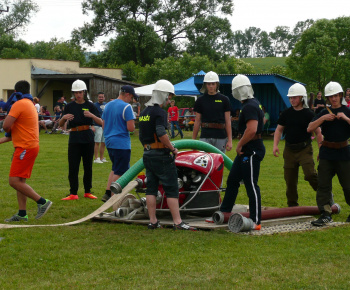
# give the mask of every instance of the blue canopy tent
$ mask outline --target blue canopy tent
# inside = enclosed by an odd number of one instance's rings
[[[287,95],[289,87],[296,83],[301,83],[294,80],[278,74],[246,74],[252,85],[254,91],[254,95],[266,109],[270,116],[271,130],[276,128],[280,112],[291,106]],[[231,88],[232,80],[237,74],[226,74],[224,75],[219,75],[220,85],[220,92],[228,97],[229,97],[233,111],[241,108],[241,103],[232,97]],[[201,74],[194,75],[194,82],[197,88],[201,88],[205,73]]]
[[[196,86],[194,82],[194,76],[193,76],[188,79],[184,81],[174,85],[175,89],[175,94],[178,95],[191,96],[195,96],[200,95],[200,93]],[[198,74],[202,75],[206,73],[204,71],[200,71]]]

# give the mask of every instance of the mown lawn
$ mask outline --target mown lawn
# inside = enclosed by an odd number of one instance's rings
[[[87,289],[124,289],[128,288],[155,289],[195,289],[223,288],[270,289],[350,289],[349,271],[350,251],[348,244],[350,230],[349,226],[333,228],[318,231],[260,236],[247,236],[234,234],[226,231],[175,232],[169,228],[151,232],[144,226],[131,225],[89,221],[75,226],[14,229],[0,230],[0,289],[64,289],[68,288]],[[68,177],[67,148],[68,136],[40,134],[41,148],[29,183],[34,189],[45,197],[51,199],[54,203],[47,215],[37,222],[34,218],[36,211],[36,203],[28,201],[29,224],[48,224],[70,222],[85,216],[95,210],[103,203],[99,200],[60,201],[69,192]],[[267,153],[262,164],[259,183],[261,188],[263,206],[286,207],[285,188],[283,177],[283,157],[275,158],[272,154],[272,140],[270,136],[265,142]],[[8,185],[8,173],[13,149],[11,144],[1,144],[0,149],[1,154],[0,173],[1,206],[0,222],[15,213],[17,208],[15,193]],[[111,163],[93,165],[93,193],[101,198],[104,193]],[[336,177],[332,188],[337,202],[342,206],[342,212],[334,217],[334,221],[344,221],[350,212]],[[315,205],[315,193],[301,176],[299,181],[300,205]],[[132,165],[142,157],[142,150],[136,133],[132,138]],[[236,202],[244,204],[248,203],[243,186]],[[235,156],[233,151],[227,154],[232,160]],[[190,138],[190,132],[185,132],[185,137]],[[83,193],[82,187],[79,192],[80,198]],[[282,141],[280,147],[281,152],[284,145]],[[228,173],[225,169],[225,181]]]
[[[285,67],[286,65],[285,63],[286,57],[266,57],[264,58],[243,58],[244,61],[253,65],[255,69],[255,73],[265,73],[271,69],[271,67],[279,65],[280,66]]]

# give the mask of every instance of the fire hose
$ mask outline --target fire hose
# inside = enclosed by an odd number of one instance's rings
[[[275,209],[263,210],[261,213],[261,220],[266,220],[279,218],[306,215],[316,215],[321,214],[317,206],[298,206],[296,207],[281,208]],[[212,216],[214,223],[220,225],[218,224],[228,223],[229,218],[236,213],[229,212],[231,213],[225,212],[217,211]],[[334,214],[340,213],[340,206],[337,204],[333,204],[331,208]],[[239,213],[244,217],[249,218],[249,212]]]

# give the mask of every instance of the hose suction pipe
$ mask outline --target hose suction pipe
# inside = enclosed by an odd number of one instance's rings
[[[233,163],[230,158],[215,147],[207,143],[201,141],[195,140],[179,140],[173,142],[174,147],[178,149],[193,149],[208,152],[221,154],[224,159],[224,163],[225,167],[229,170],[231,169]],[[139,174],[144,168],[143,159],[141,158],[120,177],[116,182],[112,182],[110,188],[113,193],[117,194],[121,193],[123,188]],[[138,181],[140,187],[142,185],[141,181]]]
[[[261,213],[261,220],[266,220],[286,217],[290,217],[304,215],[316,215],[321,214],[317,206],[299,206],[297,207],[291,207],[274,209],[264,210]],[[226,212],[216,211],[212,216],[214,223],[218,225],[228,223],[230,217],[235,214],[231,212],[230,213]],[[333,204],[331,208],[333,214],[339,214],[341,209],[340,204]],[[240,213],[240,215],[248,219],[250,215],[249,212]]]

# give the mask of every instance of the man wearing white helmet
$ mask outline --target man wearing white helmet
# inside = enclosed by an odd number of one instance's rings
[[[210,71],[205,75],[202,87],[200,91],[205,94],[197,99],[194,106],[194,110],[196,113],[195,121],[193,129],[193,134],[192,138],[196,140],[200,127],[201,127],[200,141],[206,142],[216,147],[224,153],[232,149],[232,139],[231,120],[230,113],[231,111],[229,99],[225,96],[219,93],[219,76],[214,72]]]
[[[331,207],[332,197],[332,179],[337,174],[339,182],[343,189],[346,203],[350,206],[350,181],[349,177],[350,167],[350,148],[348,142],[350,135],[350,109],[342,104],[343,94],[343,90],[340,84],[336,82],[329,82],[325,88],[325,95],[332,107],[324,109],[315,117],[309,125],[307,131],[311,132],[320,127],[321,128],[324,139],[320,148],[318,174],[318,186],[316,198],[317,204],[321,213],[320,218],[310,223],[315,226],[322,226],[328,223],[332,222],[332,211]],[[350,223],[350,214],[346,221]]]
[[[143,160],[146,171],[147,182],[146,197],[147,207],[150,219],[149,229],[153,230],[161,227],[156,215],[156,198],[158,191],[159,182],[162,183],[167,199],[167,203],[169,207],[174,223],[173,230],[187,230],[196,231],[196,229],[182,222],[179,211],[179,204],[178,200],[179,192],[177,180],[177,171],[174,159],[179,151],[172,145],[166,132],[167,124],[167,114],[162,108],[169,96],[174,95],[174,87],[168,80],[158,80],[153,89],[151,99],[146,103],[146,107],[141,113],[139,119],[139,139],[144,148]]]
[[[98,198],[91,194],[92,182],[92,169],[94,149],[94,134],[91,128],[95,122],[97,124],[102,125],[102,121],[99,112],[92,102],[89,101],[87,93],[87,88],[85,82],[81,80],[76,80],[72,85],[72,93],[75,98],[75,100],[65,106],[65,107],[62,117],[59,122],[60,127],[63,127],[68,120],[69,122],[68,126],[72,129],[69,135],[68,154],[70,192],[68,196],[61,200],[75,200],[79,199],[78,192],[79,181],[78,176],[81,159],[83,160],[84,173],[83,182],[85,191],[84,198],[94,199]]]
[[[265,149],[261,135],[263,131],[264,123],[264,114],[259,101],[254,98],[254,93],[249,79],[243,75],[237,75],[232,81],[232,93],[233,97],[242,103],[241,113],[239,117],[238,126],[238,131],[242,136],[237,145],[236,150],[237,155],[230,171],[227,181],[227,187],[224,199],[219,210],[223,212],[231,212],[236,200],[241,180],[243,179],[249,199],[250,218],[253,222],[253,226],[252,230],[261,230],[261,202],[260,189],[257,183],[259,178],[260,164],[264,157],[265,153]]]
[[[282,112],[278,121],[278,125],[274,135],[274,140],[273,153],[277,158],[280,154],[278,145],[284,131],[285,134],[285,146],[283,154],[284,162],[284,177],[286,184],[286,189],[287,203],[289,207],[298,206],[298,193],[297,189],[299,168],[301,166],[304,173],[304,179],[309,182],[313,190],[317,191],[318,182],[317,181],[317,174],[313,157],[313,148],[311,144],[311,138],[312,134],[307,132],[307,128],[310,122],[314,118],[314,114],[309,108],[307,102],[307,93],[305,87],[297,82],[289,88],[288,95],[291,106]],[[322,142],[322,135],[319,127],[315,131],[318,143]]]

